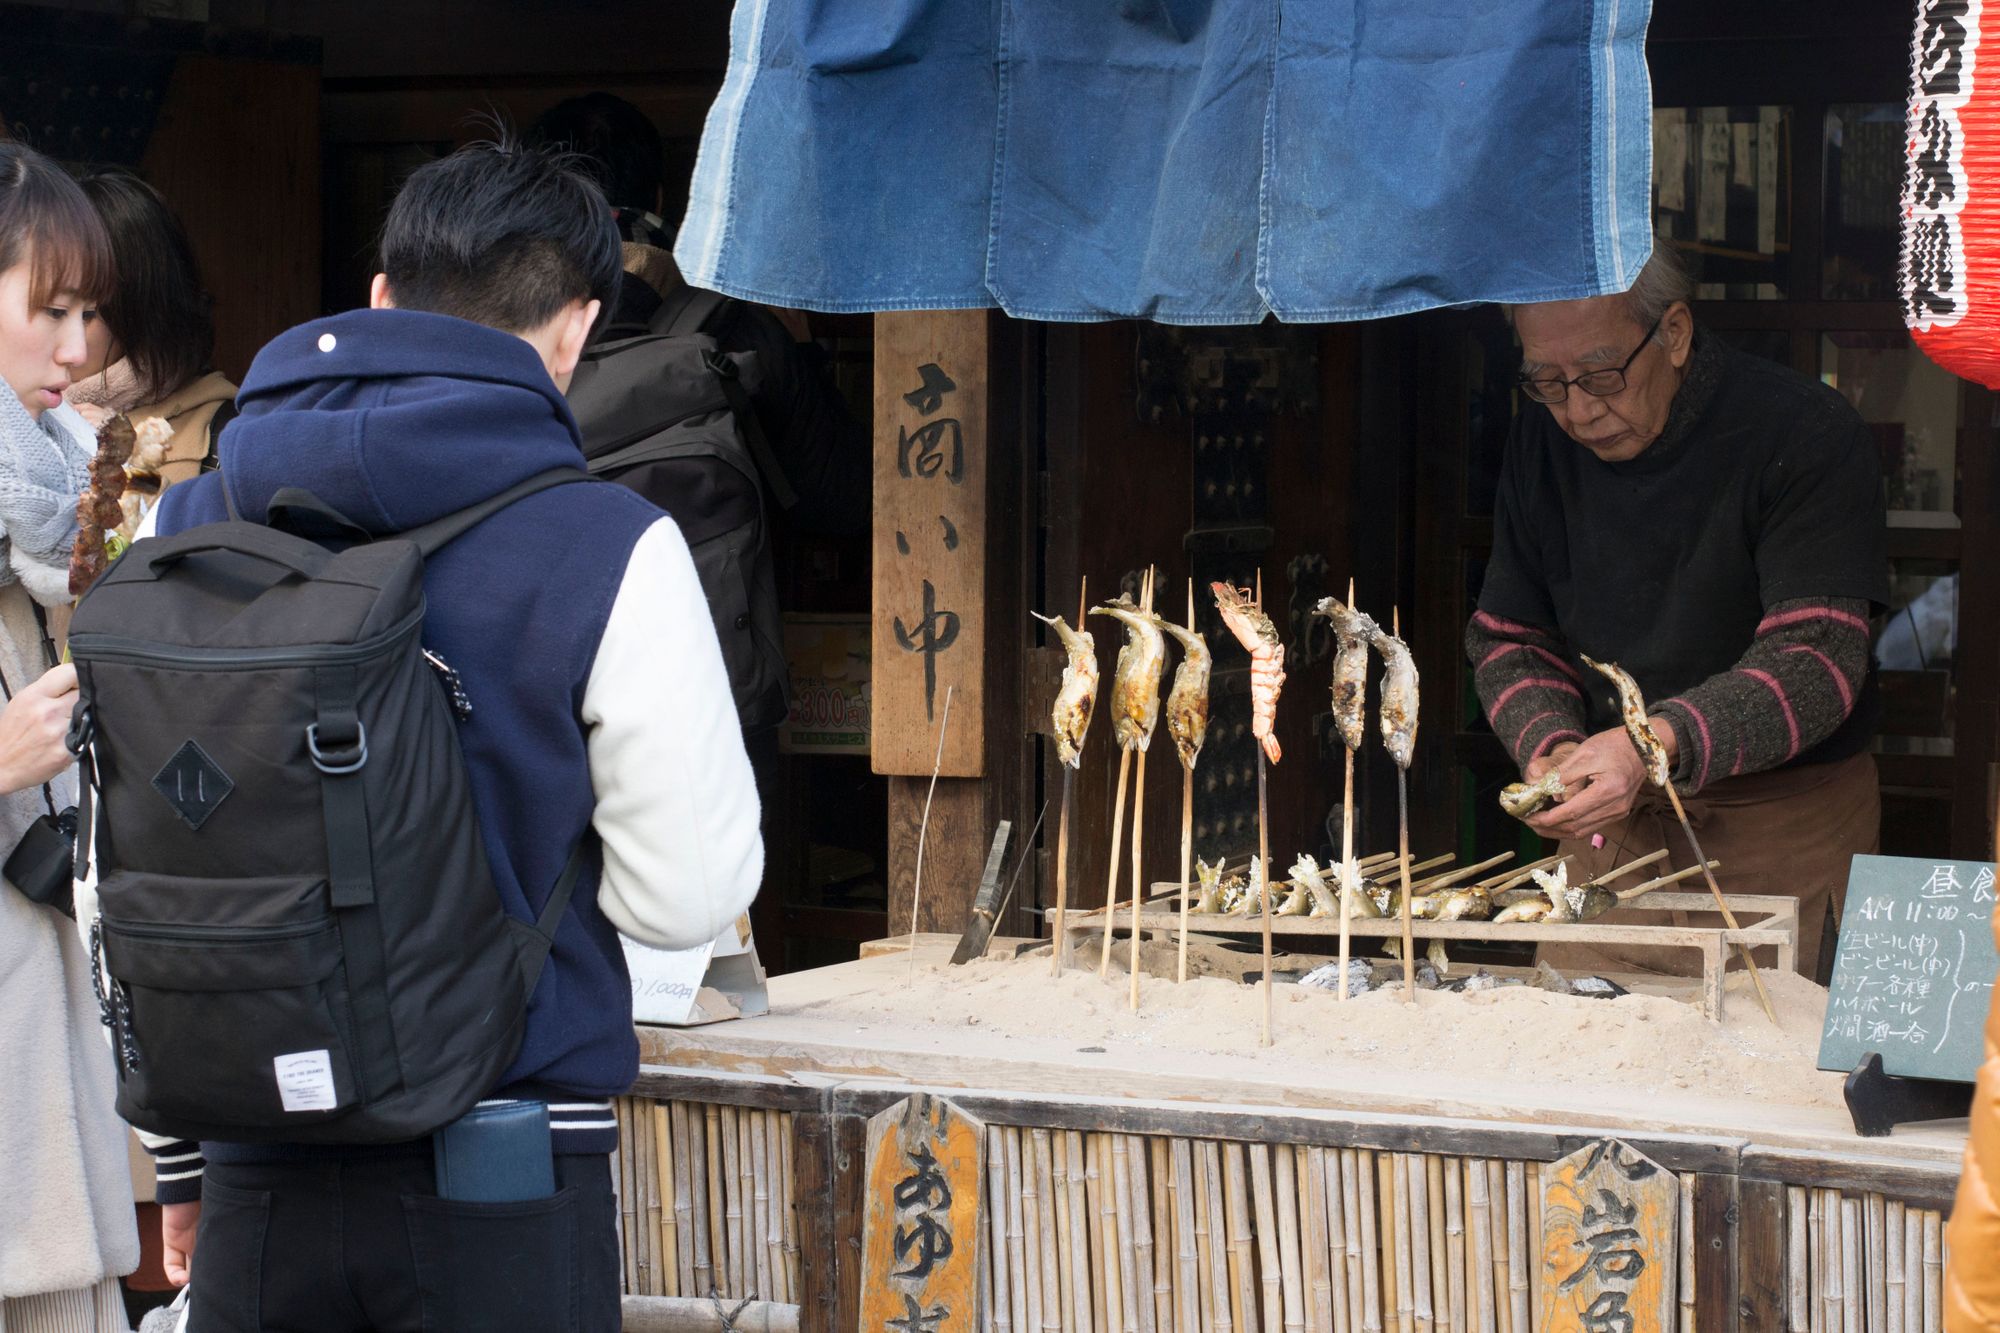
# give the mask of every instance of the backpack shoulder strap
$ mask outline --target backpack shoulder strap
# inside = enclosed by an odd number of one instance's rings
[[[537,474],[481,502],[404,532],[401,537],[417,545],[422,555],[427,558],[486,519],[527,496],[562,485],[595,480],[581,469],[561,468]]]
[[[699,332],[730,298],[721,293],[695,287],[683,282],[664,298],[648,323],[650,332],[671,336],[680,336]]]

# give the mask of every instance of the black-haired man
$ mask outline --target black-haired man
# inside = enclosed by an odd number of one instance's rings
[[[521,1051],[491,1097],[548,1102],[557,1193],[514,1205],[439,1199],[430,1141],[363,1150],[231,1144],[169,1145],[158,1152],[170,1274],[201,1254],[192,1325],[205,1330],[617,1329],[619,1264],[608,1156],[617,1138],[608,1099],[630,1087],[638,1061],[620,933],[658,947],[687,947],[713,938],[748,905],[762,872],[757,803],[714,633],[685,543],[672,521],[622,486],[574,484],[536,493],[489,518],[426,563],[424,645],[454,666],[476,708],[459,735],[494,881],[511,916],[532,923],[578,842],[597,840],[532,999]],[[241,390],[241,414],[220,439],[221,472],[168,491],[147,524],[163,536],[226,517],[224,485],[237,513],[260,515],[280,487],[303,487],[373,533],[396,533],[466,507],[551,468],[583,466],[579,435],[562,393],[600,309],[620,282],[619,241],[600,191],[556,156],[502,143],[470,146],[414,173],[390,209],[370,306],[284,333],[258,355]]]

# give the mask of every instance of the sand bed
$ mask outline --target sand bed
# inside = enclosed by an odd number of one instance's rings
[[[1276,990],[1273,1049],[1259,1049],[1260,989],[1209,975],[1179,985],[1155,975],[1141,976],[1141,1013],[1128,1010],[1128,977],[1117,961],[1108,980],[1098,979],[1094,944],[1077,955],[1087,966],[1052,979],[1046,953],[947,968],[925,957],[873,959],[883,984],[792,1005],[773,994],[781,1012],[842,1028],[851,1043],[888,1035],[926,1047],[1014,1051],[1025,1059],[1048,1051],[1092,1053],[1095,1048],[1224,1076],[1229,1068],[1292,1071],[1316,1086],[1353,1086],[1434,1076],[1442,1087],[1477,1087],[1502,1102],[1516,1088],[1523,1104],[1601,1096],[1604,1108],[1646,1106],[1658,1112],[1711,1100],[1830,1111],[1841,1107],[1841,1075],[1814,1071],[1827,991],[1795,975],[1765,973],[1781,1022],[1766,1020],[1746,979],[1732,974],[1722,1023],[1710,1023],[1690,1002],[1647,993],[1595,1001],[1522,986],[1465,994],[1420,992],[1411,1006],[1397,988],[1341,1001],[1332,994],[1284,984]],[[1215,949],[1197,960],[1195,971],[1241,973],[1256,961]],[[1142,966],[1148,972],[1171,967],[1171,949],[1149,945]]]

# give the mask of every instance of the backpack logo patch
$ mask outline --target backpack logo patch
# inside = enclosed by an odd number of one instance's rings
[[[152,779],[152,784],[193,831],[198,831],[235,787],[233,779],[190,738]]]

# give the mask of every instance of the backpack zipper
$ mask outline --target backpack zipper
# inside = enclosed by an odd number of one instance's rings
[[[77,634],[69,639],[72,658],[80,660],[112,661],[171,666],[187,669],[222,669],[333,665],[362,662],[377,656],[402,638],[414,635],[421,627],[425,611],[421,607],[392,628],[365,641],[350,644],[273,648],[234,648],[168,647],[146,640],[106,634]]]
[[[253,938],[256,942],[276,943],[320,933],[337,927],[335,919],[330,916],[317,922],[281,927],[233,926],[202,926],[155,924],[146,925],[122,923],[105,917],[102,923],[106,932],[113,936],[164,941],[199,940],[230,942]]]

